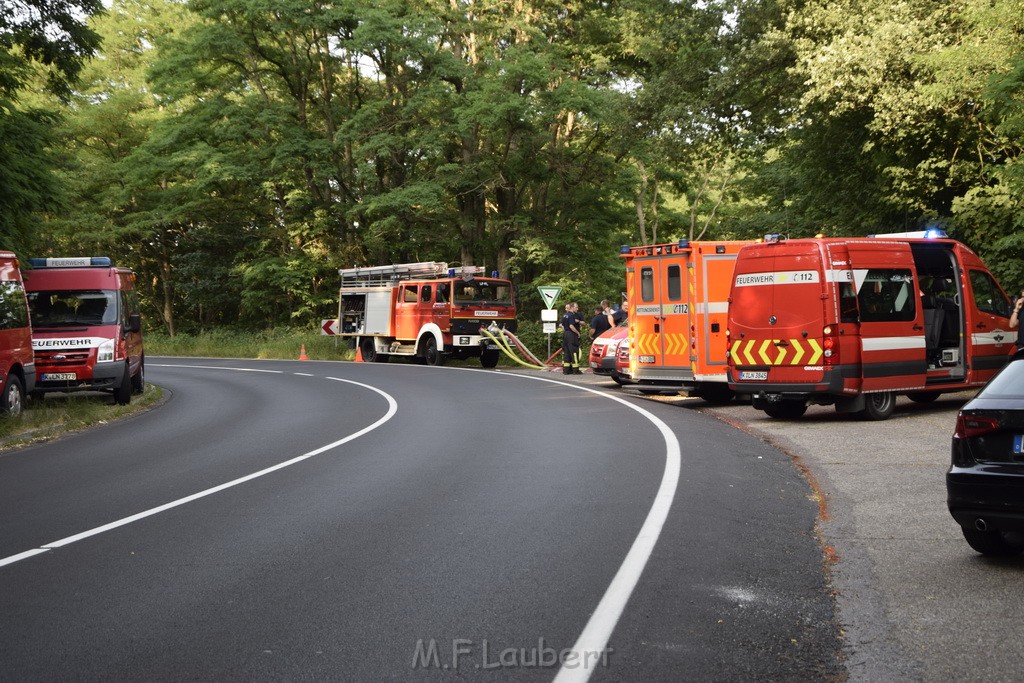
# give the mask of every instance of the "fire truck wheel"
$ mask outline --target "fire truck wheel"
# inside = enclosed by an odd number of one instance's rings
[[[919,403],[930,403],[935,401],[942,393],[938,391],[923,391],[919,392],[908,393],[908,398],[913,401]]]
[[[127,405],[130,403],[132,391],[131,384],[131,378],[127,362],[120,386],[115,388],[113,393],[115,403],[119,405]]]
[[[136,394],[142,394],[145,388],[144,371],[144,356],[140,361],[140,365],[138,373],[131,378],[131,382],[132,392]]]
[[[360,343],[361,354],[364,362],[370,363],[375,362],[387,362],[389,356],[385,354],[379,354],[376,349],[375,343],[373,338],[363,338]]]
[[[862,419],[874,421],[884,420],[891,416],[895,408],[896,398],[895,394],[891,392],[884,392],[880,393],[865,394],[865,408],[861,411],[860,415]]]
[[[484,349],[481,354],[481,365],[485,368],[493,368],[497,366],[500,357],[498,350]]]
[[[788,399],[784,399],[765,408],[764,412],[771,417],[777,419],[796,419],[804,415],[807,409],[807,405],[803,400]]]
[[[708,403],[719,404],[723,404],[731,402],[736,394],[727,387],[729,386],[721,384],[708,384],[700,388],[696,395]]]
[[[424,339],[421,346],[421,355],[427,365],[432,366],[439,366],[444,365],[446,358],[444,354],[439,351],[436,341],[432,334],[428,334]]]
[[[3,388],[2,396],[0,396],[0,412],[5,416],[13,417],[19,415],[22,411],[24,403],[24,391],[19,377],[13,374],[9,374]]]
[[[627,384],[627,380],[626,380],[617,373],[612,373],[611,378],[617,385],[622,386]]]

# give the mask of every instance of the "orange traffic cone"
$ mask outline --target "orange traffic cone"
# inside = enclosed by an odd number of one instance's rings
[[[310,359],[307,355],[306,350],[304,344],[302,344],[300,354],[298,360],[303,361],[307,361]]]
[[[354,360],[355,363],[364,362],[361,352],[361,346],[357,345],[356,348],[356,352]]]

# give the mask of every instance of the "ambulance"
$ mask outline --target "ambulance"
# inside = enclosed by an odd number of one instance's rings
[[[729,387],[753,395],[753,406],[776,418],[793,419],[803,415],[809,404],[833,405],[839,413],[857,413],[865,419],[884,420],[893,413],[897,394],[919,402],[931,402],[943,393],[981,386],[1007,362],[1017,334],[1009,328],[1010,300],[976,253],[937,230],[854,238],[785,239],[774,235],[740,250],[729,300]]]
[[[39,399],[52,392],[109,391],[117,404],[129,404],[132,394],[144,391],[144,354],[139,302],[135,288],[135,275],[130,269],[114,267],[109,257],[29,258],[30,269],[24,275],[33,329],[33,346],[38,376],[32,398]]]
[[[629,323],[629,379],[643,392],[686,391],[710,401],[727,403],[735,394],[727,385],[726,365],[727,339],[726,335],[728,296],[737,254],[749,241],[689,241],[685,239],[673,244],[621,247],[621,257],[625,260],[627,295],[630,304]]]
[[[450,267],[444,261],[340,269],[339,336],[351,338],[364,362],[385,362],[393,356],[417,359],[429,365],[442,365],[450,358],[463,359],[478,356],[483,367],[494,368],[498,362],[501,353],[492,332],[490,336],[483,330],[507,330],[514,333],[516,326],[516,310],[511,283],[494,273],[488,278],[481,266]]]
[[[18,259],[13,252],[0,251],[0,386],[2,390],[0,397],[0,416],[16,416],[22,411],[25,396],[33,391],[35,383],[35,368],[32,347],[32,340],[27,303]]]

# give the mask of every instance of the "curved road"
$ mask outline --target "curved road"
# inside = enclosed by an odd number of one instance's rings
[[[778,450],[703,415],[557,382],[557,377],[392,364],[180,359],[150,359],[147,379],[169,390],[166,403],[132,419],[0,457],[0,659],[7,679],[460,679],[669,680],[821,678],[840,674],[840,641],[814,529],[816,507],[800,474]]]

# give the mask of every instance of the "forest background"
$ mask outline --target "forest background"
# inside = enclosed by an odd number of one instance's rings
[[[564,298],[588,303],[615,296],[624,287],[619,245],[755,237],[768,233],[841,236],[941,227],[980,253],[1011,295],[1024,284],[1024,0],[701,0],[305,0],[0,0],[0,246],[23,255],[107,255],[137,271],[148,324],[167,333],[314,325],[336,314],[339,267],[433,260],[479,265],[514,279],[526,314],[542,307],[536,285],[562,285]]]

